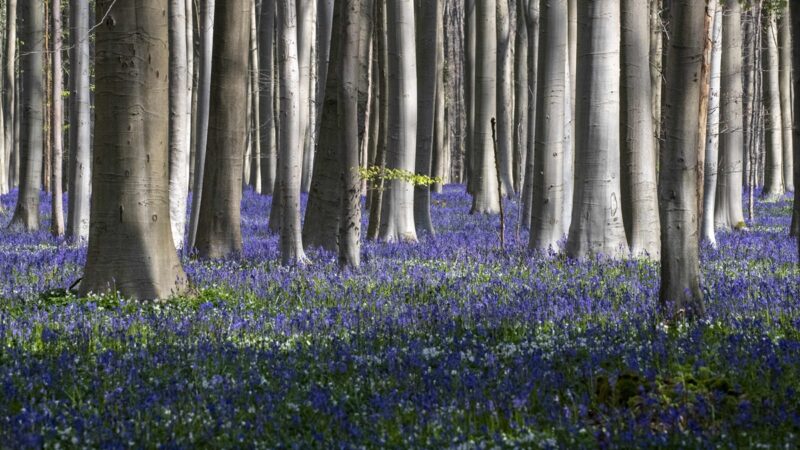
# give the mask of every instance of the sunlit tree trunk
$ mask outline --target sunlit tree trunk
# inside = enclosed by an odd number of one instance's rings
[[[276,172],[277,141],[274,103],[275,85],[274,43],[275,29],[275,2],[271,0],[262,0],[260,15],[259,36],[259,94],[260,120],[261,178],[261,194],[272,195],[274,191]]]
[[[715,228],[715,210],[716,192],[718,181],[720,119],[720,100],[722,41],[723,24],[722,19],[723,8],[714,0],[710,0],[709,5],[715,2],[714,20],[711,35],[712,43],[711,64],[707,128],[705,148],[702,230],[702,238],[716,247]]]
[[[782,129],[783,159],[783,172],[784,188],[786,192],[793,192],[795,188],[793,177],[794,169],[792,126],[793,116],[791,96],[792,73],[791,50],[792,34],[789,15],[790,2],[786,1],[779,23],[779,76]],[[796,2],[794,8],[800,7]]]
[[[298,121],[299,119],[301,145],[303,152],[301,191],[306,193],[310,190],[314,160],[314,146],[312,140],[312,116],[311,111],[314,95],[313,68],[314,50],[316,39],[317,18],[316,9],[316,0],[295,0],[297,12],[297,45],[299,76],[298,88],[299,100]]]
[[[526,156],[527,143],[529,135],[527,124],[528,104],[528,52],[529,40],[525,18],[525,0],[514,0],[517,7],[516,14],[517,18],[514,63],[514,84],[514,90],[513,155],[514,159],[513,170],[513,177],[515,192],[522,194]]]
[[[464,172],[467,178],[467,190],[468,194],[474,194],[475,170],[475,147],[473,142],[475,133],[476,83],[476,31],[477,0],[465,0],[465,11],[464,31],[465,41],[464,49],[465,69],[465,97],[466,109],[465,168]]]
[[[187,63],[186,8],[185,0],[169,0],[169,45],[170,49],[169,94],[169,110],[170,216],[173,240],[178,250],[182,248],[185,229],[189,182],[190,135],[186,132],[191,126],[190,120],[191,97],[189,93],[189,68]]]
[[[566,90],[566,68],[568,52],[568,5],[566,0],[551,0],[541,4],[538,76],[539,93],[536,108],[537,114],[535,140],[534,166],[536,171],[533,182],[533,214],[530,233],[529,248],[543,250],[557,250],[558,242],[563,236],[562,218],[563,196],[564,133],[566,98],[569,94]]]
[[[256,5],[259,0],[250,0],[251,4],[250,9],[250,56],[249,79],[252,105],[251,118],[247,124],[248,134],[252,147],[250,169],[248,176],[249,183],[257,194],[262,192],[261,173],[261,153],[260,124],[261,124],[260,113],[259,52],[258,45],[259,45],[257,25],[258,23],[258,18]]]
[[[12,188],[13,170],[11,163],[11,155],[15,145],[14,138],[14,123],[20,119],[14,113],[14,94],[16,90],[15,81],[15,71],[17,35],[17,0],[6,0],[6,21],[3,72],[3,84],[2,107],[4,112],[3,129],[3,137],[4,143],[0,163],[6,170],[4,182],[0,187],[0,193],[4,194]]]
[[[52,72],[52,106],[51,127],[52,145],[51,178],[52,199],[51,206],[51,233],[55,236],[62,236],[64,232],[64,220],[62,194],[63,123],[63,100],[61,94],[63,90],[62,55],[62,31],[61,4],[60,0],[52,0],[52,37],[53,41]]]
[[[744,152],[745,143],[743,129],[743,83],[742,79],[743,65],[741,56],[742,44],[741,6],[737,0],[724,0],[725,10],[723,17],[723,47],[722,51],[720,125],[722,131],[720,136],[719,171],[716,193],[714,226],[721,229],[742,229],[745,225],[742,204]]]
[[[619,4],[603,0],[579,1],[578,10],[578,59],[577,96],[582,100],[577,104],[576,123],[576,177],[572,219],[567,244],[567,252],[571,257],[582,258],[600,254],[610,257],[625,255],[628,251],[621,209],[620,155],[620,116],[621,14]]]
[[[765,13],[764,34],[764,64],[765,74],[763,82],[766,123],[765,129],[766,153],[764,187],[763,194],[766,199],[775,199],[784,193],[783,150],[783,124],[781,114],[779,66],[780,62],[779,53],[777,20],[775,12]]]
[[[514,195],[513,171],[513,114],[514,110],[513,101],[513,50],[510,19],[509,0],[497,0],[496,8],[497,22],[497,106],[496,118],[497,122],[496,128],[498,156],[497,164],[499,169],[501,186],[503,194],[510,197]]]
[[[794,166],[794,183],[796,188],[794,193],[794,204],[792,221],[791,226],[791,235],[797,237],[798,247],[798,259],[800,262],[800,189],[797,188],[800,184],[800,113],[800,96],[795,94],[793,97],[793,155],[795,163]],[[800,68],[800,8],[794,7],[790,7],[791,26],[792,38],[792,63],[793,68]],[[792,84],[793,92],[800,92],[800,76],[795,75],[792,79]]]
[[[92,179],[93,189],[90,231],[85,272],[80,287],[81,295],[118,291],[122,296],[140,299],[162,299],[181,292],[186,286],[186,279],[172,241],[169,216],[168,98],[169,78],[168,19],[163,2],[152,0],[131,0],[117,3],[109,10],[115,0],[97,0],[98,11],[109,11],[103,25],[96,30],[96,120]]]
[[[415,161],[417,126],[417,92],[414,7],[412,0],[398,0],[387,3],[388,65],[389,80],[388,91],[388,145],[386,155],[386,168],[414,172]],[[379,236],[381,240],[388,242],[417,240],[413,210],[413,186],[406,180],[386,180],[385,185],[386,191],[383,196],[382,216]]]
[[[672,0],[670,27],[671,35],[665,68],[665,139],[660,155],[659,202],[662,233],[660,307],[662,313],[669,318],[696,317],[704,314],[703,298],[700,283],[698,223],[698,171],[701,137],[700,123],[704,122],[702,115],[707,114],[707,107],[702,99],[703,77],[699,76],[703,70],[707,26],[705,2],[693,0]]]
[[[19,194],[15,210],[10,224],[11,228],[21,228],[27,231],[33,231],[39,229],[39,216],[40,190],[43,165],[43,110],[44,88],[44,13],[43,2],[35,1],[27,1],[20,4],[19,15],[22,24],[20,36],[21,43],[20,56],[21,84],[21,120],[19,156],[20,166]]]
[[[522,228],[529,228],[531,223],[533,204],[534,167],[536,116],[538,65],[540,15],[539,0],[521,0],[526,2],[524,11],[529,42],[527,76],[528,84],[527,88],[528,96],[528,110],[526,126],[528,133],[525,163],[525,175],[523,185],[523,194],[520,224]]]

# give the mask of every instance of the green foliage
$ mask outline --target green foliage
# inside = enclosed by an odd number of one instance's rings
[[[442,177],[432,177],[415,173],[404,169],[394,169],[377,166],[373,166],[365,168],[358,168],[359,176],[364,180],[371,182],[383,180],[386,181],[394,181],[396,180],[408,182],[415,186],[429,186],[433,184],[443,183]]]

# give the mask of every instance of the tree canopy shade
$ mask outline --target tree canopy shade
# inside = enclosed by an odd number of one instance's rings
[[[99,11],[107,11],[107,18],[96,31],[96,119],[92,181],[91,221],[85,274],[80,286],[80,293],[116,291],[126,297],[142,299],[161,299],[181,292],[186,286],[186,278],[174,248],[169,218],[168,153],[168,109],[169,61],[166,4],[157,0],[131,0],[119,3],[109,10],[114,0],[99,0],[96,5]]]

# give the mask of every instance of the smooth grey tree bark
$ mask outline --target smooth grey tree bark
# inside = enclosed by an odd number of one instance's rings
[[[43,130],[44,68],[43,59],[45,32],[43,2],[32,1],[19,4],[19,17],[21,24],[20,72],[25,75],[20,77],[21,105],[21,121],[19,154],[20,166],[19,194],[13,217],[9,226],[30,231],[39,230],[39,200],[43,163]]]
[[[473,185],[471,213],[486,214],[499,213],[500,205],[496,167],[490,120],[497,114],[497,49],[496,10],[493,0],[476,0],[476,28],[475,107],[473,130]]]
[[[259,38],[259,93],[260,97],[259,102],[261,124],[260,128],[261,168],[261,193],[265,195],[273,195],[274,191],[276,175],[277,141],[274,103],[275,87],[275,68],[274,47],[275,25],[275,0],[263,0],[260,13]]]
[[[529,248],[539,250],[558,250],[558,241],[563,237],[562,217],[563,195],[564,138],[566,99],[569,94],[566,89],[566,75],[568,48],[568,4],[566,0],[551,0],[541,4],[538,75],[539,93],[536,108],[537,114],[535,138],[533,197],[533,214],[530,233]]]
[[[186,279],[172,241],[169,216],[168,106],[169,72],[168,19],[164,2],[154,0],[131,0],[116,3],[112,0],[97,0],[98,11],[107,12],[107,17],[96,31],[96,85],[95,104],[97,109],[94,148],[92,211],[86,265],[80,288],[81,295],[118,291],[124,297],[140,299],[163,299],[183,291],[186,287]]]
[[[466,114],[465,160],[466,170],[464,171],[467,179],[467,191],[470,195],[474,194],[475,170],[475,151],[473,142],[475,131],[475,111],[476,103],[475,99],[476,91],[476,28],[477,0],[465,0],[465,7],[464,33],[465,37],[465,92]]]
[[[534,164],[535,144],[536,114],[538,66],[540,7],[540,0],[521,0],[526,2],[524,14],[526,19],[527,34],[529,40],[527,85],[528,97],[528,110],[526,127],[528,131],[528,137],[526,149],[525,175],[523,185],[523,193],[520,223],[522,228],[530,228],[533,208]]]
[[[173,239],[177,250],[182,249],[184,240],[189,184],[190,135],[187,131],[191,126],[190,119],[191,97],[189,89],[190,78],[187,58],[186,15],[186,0],[169,0],[169,46],[170,50],[169,93],[169,142],[170,178],[169,182],[170,198],[170,216]]]
[[[795,188],[793,177],[794,168],[792,126],[793,119],[791,86],[793,73],[792,74],[791,49],[792,34],[789,15],[790,2],[786,1],[778,21],[779,28],[778,32],[779,44],[779,84],[781,111],[783,155],[783,169],[784,191],[793,193]],[[795,8],[799,7],[795,3]]]
[[[258,45],[259,45],[257,25],[258,25],[257,4],[258,0],[251,0],[250,13],[250,41],[249,45],[250,53],[249,79],[250,91],[250,101],[252,102],[251,119],[247,124],[248,134],[252,149],[251,154],[250,171],[248,175],[249,184],[251,185],[256,193],[261,193],[261,151],[260,126],[261,122],[260,117],[260,111],[259,54]]]
[[[514,140],[513,131],[514,106],[513,89],[513,43],[511,34],[510,11],[509,0],[497,0],[496,6],[497,28],[497,128],[496,132],[498,155],[497,165],[500,173],[500,180],[503,194],[511,198],[515,193],[513,179],[513,144]]]
[[[280,174],[277,178],[277,193],[280,197],[281,208],[280,219],[280,248],[282,265],[304,265],[307,261],[302,245],[300,213],[300,197],[303,156],[303,142],[301,131],[300,109],[305,106],[300,103],[300,70],[298,56],[298,20],[295,0],[278,0],[278,43],[280,75],[280,118],[279,145],[280,153],[278,160]]]
[[[397,169],[414,173],[417,129],[417,95],[414,0],[397,0],[386,3],[387,25],[388,71],[389,75],[388,90],[388,143],[386,155],[386,168]],[[381,212],[381,222],[379,239],[386,242],[407,241],[417,241],[413,210],[413,186],[407,181],[397,179],[386,181]]]
[[[716,192],[718,181],[720,115],[721,62],[722,54],[722,17],[723,9],[716,0],[709,0],[709,9],[715,5],[713,24],[711,35],[712,46],[707,128],[705,147],[702,231],[702,238],[709,242],[712,246],[716,246],[715,228],[715,210]]]
[[[441,0],[416,0],[416,8],[417,28],[416,32],[417,54],[418,60],[416,77],[419,89],[417,102],[418,110],[417,115],[418,119],[416,145],[416,173],[421,175],[430,176],[432,172],[433,151],[436,107],[438,69],[440,62],[437,58],[438,48],[444,44],[438,41],[439,30],[443,25],[443,5]],[[431,202],[430,186],[414,186],[414,217],[417,233],[424,232],[434,235],[434,229],[430,213]]]
[[[525,16],[525,0],[514,0],[517,7],[516,16],[516,34],[514,58],[514,90],[513,155],[514,161],[513,168],[513,177],[515,192],[523,195],[523,182],[525,175],[525,168],[527,143],[529,135],[527,125],[528,103],[528,52],[529,40]]]
[[[745,225],[744,215],[742,205],[744,150],[745,143],[743,133],[743,76],[741,7],[738,0],[724,0],[725,10],[723,16],[723,42],[721,75],[720,136],[719,170],[716,193],[714,225],[720,229],[743,229]]]
[[[664,26],[662,18],[662,0],[650,0],[650,48],[649,61],[651,82],[652,104],[651,102],[656,148],[657,153],[660,146],[662,119],[662,78],[663,58]]]
[[[765,174],[763,196],[768,200],[774,200],[784,194],[783,149],[783,137],[780,95],[779,53],[777,20],[775,12],[767,12],[765,16],[764,33],[765,45],[763,66],[766,71],[763,84],[766,113],[765,138],[766,149]]]
[[[704,314],[703,296],[700,286],[698,223],[698,167],[703,141],[699,125],[707,113],[706,103],[702,100],[703,77],[698,75],[703,71],[705,44],[707,36],[706,4],[695,0],[673,0],[670,12],[670,38],[665,67],[665,102],[664,117],[665,139],[660,155],[659,202],[662,231],[660,309],[665,316],[673,319],[698,317]]]
[[[795,186],[793,215],[790,232],[792,236],[796,236],[798,243],[798,260],[800,260],[800,189],[796,189],[800,184],[800,114],[796,113],[800,110],[800,96],[794,94],[793,99],[793,106],[795,113],[793,116],[793,155],[795,163],[794,166],[794,180]],[[794,68],[800,67],[800,8],[794,7],[790,7],[790,11],[792,38],[792,64]],[[794,76],[792,79],[792,87],[794,92],[800,92],[800,76]]]
[[[51,235],[58,237],[64,235],[63,190],[62,184],[63,158],[63,99],[61,94],[63,90],[62,54],[62,31],[61,4],[60,0],[52,0],[52,46],[53,51],[51,67],[52,73],[52,88],[51,137],[52,141],[51,182],[52,197],[51,208]]]
[[[214,21],[215,0],[202,0],[200,11],[200,44],[198,94],[197,98],[196,131],[194,170],[194,177],[192,189],[192,198],[188,242],[188,249],[196,248],[196,241],[204,182],[204,171],[208,138],[209,116],[211,86]]]
[[[300,135],[303,151],[302,184],[301,188],[302,192],[309,192],[312,178],[314,159],[314,147],[312,139],[312,101],[315,86],[313,64],[317,25],[317,15],[316,10],[317,0],[295,0],[297,11],[297,46],[299,70],[299,94],[300,108],[299,113]]]
[[[622,211],[628,243],[632,254],[637,257],[648,257],[658,260],[660,253],[660,229],[658,211],[656,165],[657,156],[654,120],[652,113],[652,91],[651,68],[642,61],[649,61],[650,43],[650,0],[622,0],[622,58],[621,123],[623,135],[622,164]]]
[[[575,186],[576,160],[576,120],[577,110],[576,106],[577,73],[578,5],[578,0],[568,0],[568,21],[569,33],[568,37],[567,84],[567,91],[569,95],[565,97],[566,104],[565,113],[564,132],[565,136],[562,179],[564,188],[564,198],[562,212],[562,225],[564,234],[568,234],[571,225]]]
[[[196,241],[196,247],[201,257],[215,259],[242,252],[240,208],[242,194],[243,154],[248,132],[247,110],[242,107],[247,101],[247,87],[250,81],[248,66],[250,35],[249,23],[251,16],[250,5],[246,2],[221,2],[215,5],[214,20],[214,35],[207,152],[203,178],[203,190]]]
[[[344,0],[343,25],[341,33],[343,39],[341,56],[333,64],[341,64],[341,73],[338,93],[342,120],[342,134],[341,159],[342,163],[341,180],[342,199],[339,232],[339,267],[357,268],[360,264],[361,193],[361,181],[358,171],[360,164],[359,160],[358,111],[359,58],[359,35],[362,0]]]
[[[568,256],[575,258],[583,258],[602,254],[612,258],[628,254],[628,250],[621,207],[620,154],[621,149],[620,132],[621,25],[621,14],[619,3],[602,0],[586,0],[578,3],[578,29],[577,58],[578,72],[576,94],[581,100],[577,105],[576,122],[576,178],[572,217],[566,249]]]
[[[0,164],[6,168],[4,183],[0,187],[0,193],[5,194],[12,188],[11,182],[13,178],[11,160],[11,154],[15,146],[14,137],[14,123],[20,119],[14,113],[14,94],[16,90],[15,65],[17,54],[16,48],[17,40],[17,0],[6,0],[6,20],[3,73],[3,85],[2,107],[4,112],[3,129],[4,150]]]
[[[386,2],[376,0],[376,12],[375,43],[377,52],[376,76],[378,80],[377,86],[380,93],[379,110],[376,111],[379,117],[378,136],[376,142],[376,150],[373,165],[382,169],[386,168],[388,140],[389,119],[389,77],[388,24]],[[371,183],[373,187],[370,202],[367,235],[368,240],[376,240],[380,238],[381,223],[383,212],[383,200],[386,182],[385,178],[379,178]]]

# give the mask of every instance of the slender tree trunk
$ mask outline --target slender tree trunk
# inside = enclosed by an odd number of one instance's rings
[[[298,62],[298,30],[295,0],[278,0],[278,16],[280,84],[280,121],[279,142],[280,154],[278,160],[280,174],[277,181],[281,205],[280,226],[280,240],[281,260],[283,265],[301,265],[307,262],[302,246],[300,212],[300,194],[303,158],[303,141],[301,133],[301,109],[307,106],[300,103],[300,68]]]
[[[711,65],[707,128],[705,147],[704,177],[702,227],[702,237],[712,245],[716,247],[715,230],[715,203],[717,194],[719,155],[720,107],[721,69],[722,47],[722,17],[723,9],[721,5],[717,4],[715,9],[711,36],[712,42]],[[716,0],[712,0],[708,3],[716,3]]]
[[[259,102],[261,125],[260,123],[261,173],[261,194],[273,195],[276,176],[276,157],[277,153],[276,142],[276,129],[274,103],[275,86],[274,67],[275,5],[273,0],[262,0],[261,15],[259,30],[259,91],[260,98]]]
[[[389,94],[388,129],[388,144],[386,158],[386,166],[391,169],[397,169],[409,172],[414,172],[416,146],[417,124],[417,94],[414,5],[412,0],[397,0],[386,4],[387,14]],[[406,180],[389,180],[385,183],[386,189],[383,198],[381,225],[379,236],[381,240],[388,242],[417,240],[413,210],[413,186]]]
[[[649,60],[650,45],[649,37],[650,0],[622,0],[622,80],[621,99],[622,107],[621,124],[623,133],[622,166],[622,211],[628,243],[632,254],[637,257],[648,257],[658,260],[660,253],[660,231],[658,211],[656,166],[657,152],[652,104],[653,100],[651,67],[641,63]]]
[[[53,16],[52,25],[53,50],[52,69],[52,100],[52,111],[51,128],[53,147],[51,177],[52,200],[51,205],[51,233],[56,237],[64,235],[64,220],[62,194],[63,123],[63,102],[61,94],[63,87],[62,62],[62,31],[61,8],[60,0],[52,0],[52,12]]]
[[[786,192],[793,192],[795,188],[793,177],[793,145],[792,128],[793,116],[791,96],[792,73],[791,50],[792,35],[789,14],[790,6],[788,0],[784,7],[779,23],[779,84],[782,126],[783,162],[783,172],[784,188]]]
[[[17,0],[6,0],[6,22],[4,51],[3,86],[2,108],[5,113],[3,127],[4,153],[0,155],[3,159],[0,162],[6,169],[5,183],[0,186],[0,193],[7,193],[13,186],[12,182],[14,178],[13,167],[11,163],[11,155],[15,146],[14,135],[14,124],[20,119],[15,114],[14,102],[15,82],[15,66],[17,54],[16,50],[17,32]]]
[[[780,94],[780,86],[778,32],[776,13],[772,11],[766,15],[764,30],[765,48],[764,67],[766,74],[764,81],[764,101],[766,108],[766,126],[765,130],[766,144],[765,181],[763,195],[768,199],[774,200],[785,192],[784,187],[782,125]]]
[[[515,0],[517,8],[517,17],[514,66],[515,85],[514,98],[514,120],[513,124],[514,142],[513,146],[514,152],[513,176],[515,192],[522,195],[523,182],[525,175],[526,150],[529,134],[527,126],[528,102],[528,45],[534,40],[529,40],[525,18],[525,0]]]
[[[389,62],[387,22],[386,2],[377,0],[377,25],[375,35],[378,51],[378,65],[379,89],[381,96],[379,115],[379,132],[375,159],[374,164],[382,169],[386,168],[386,153],[388,145],[389,113]],[[385,186],[384,177],[373,182],[374,187],[370,206],[367,236],[367,240],[377,240],[380,234]]]
[[[189,249],[196,247],[196,242],[204,183],[204,171],[208,138],[210,98],[211,90],[213,39],[215,11],[215,0],[201,0],[200,50],[198,94],[198,104],[196,120],[196,143],[194,172],[195,176],[193,182],[189,237]]]
[[[191,97],[188,93],[189,79],[189,70],[187,62],[186,19],[186,5],[185,0],[169,0],[169,45],[170,49],[169,94],[170,111],[169,116],[169,145],[170,175],[169,183],[170,197],[170,216],[173,241],[179,251],[183,247],[189,184],[189,167],[190,145],[188,130],[191,125],[188,121]]]
[[[569,16],[568,21],[569,33],[568,37],[567,84],[568,96],[564,97],[567,104],[565,108],[564,135],[565,134],[562,178],[563,182],[564,198],[562,209],[562,222],[563,234],[568,234],[571,225],[575,186],[576,160],[576,124],[577,106],[576,102],[577,88],[577,56],[578,34],[578,0],[569,0],[568,9]]]
[[[792,141],[793,145],[794,169],[794,181],[795,185],[793,214],[790,232],[792,236],[796,236],[798,243],[798,261],[800,261],[800,189],[797,188],[800,184],[800,115],[800,95],[796,95],[800,92],[800,76],[794,76],[792,79],[792,86],[794,94],[793,99],[794,114],[793,117],[793,137]],[[800,68],[800,8],[796,7],[790,7],[791,26],[792,36],[792,64],[794,68]]]
[[[44,57],[44,13],[43,2],[31,1],[20,4],[20,17],[22,24],[20,60],[21,82],[20,86],[22,111],[21,119],[20,166],[20,190],[15,210],[10,224],[11,228],[21,228],[31,232],[39,229],[39,216],[40,190],[43,165],[43,141]]]
[[[745,227],[742,203],[744,151],[745,143],[743,133],[743,112],[742,60],[741,56],[742,47],[741,6],[737,0],[725,0],[725,11],[723,15],[723,41],[721,77],[721,131],[719,161],[719,176],[716,190],[715,213],[715,227],[723,229],[741,229]]]
[[[314,48],[316,40],[316,28],[317,24],[316,7],[316,0],[295,0],[297,11],[297,46],[299,70],[299,100],[300,104],[299,115],[301,145],[303,149],[302,181],[301,188],[302,192],[309,192],[311,185],[314,160],[314,146],[312,140],[311,113],[313,94],[313,70]]]
[[[169,210],[168,109],[169,70],[168,21],[163,2],[152,0],[131,0],[116,3],[112,0],[97,0],[98,11],[109,12],[103,25],[96,30],[96,95],[97,121],[94,154],[92,212],[85,274],[80,286],[81,295],[116,291],[125,297],[140,299],[162,299],[181,292],[186,286],[186,278],[174,248],[170,227]]]
[[[260,115],[260,107],[259,58],[257,21],[258,17],[256,9],[256,3],[260,0],[251,0],[250,33],[250,56],[249,81],[251,88],[252,114],[252,120],[248,122],[248,135],[252,144],[251,159],[249,177],[249,183],[257,193],[262,193],[261,172],[261,150],[260,127],[261,122]]]
[[[492,0],[476,0],[476,50],[475,87],[475,111],[473,129],[473,187],[473,195],[471,213],[486,214],[494,214],[499,212],[500,200],[498,193],[496,172],[490,121],[497,113],[497,84],[496,79],[497,59],[496,9]]]
[[[498,150],[497,167],[500,173],[500,180],[503,194],[510,197],[514,195],[513,174],[513,115],[514,109],[513,100],[513,45],[511,31],[509,0],[497,0],[496,9],[497,25],[497,113],[497,142]]]
[[[567,255],[576,258],[582,258],[601,254],[608,257],[615,257],[628,254],[628,250],[621,210],[620,153],[620,101],[619,97],[621,57],[621,14],[619,3],[602,0],[581,1],[578,7],[578,62],[577,95],[583,100],[577,104],[576,125],[577,134],[575,155],[576,167],[575,199],[567,244]]]
[[[196,246],[200,256],[215,259],[242,252],[242,238],[240,224],[240,206],[242,194],[243,158],[242,152],[247,138],[247,110],[241,107],[246,103],[249,78],[248,66],[250,5],[244,2],[222,2],[215,5],[213,59],[211,80],[208,143],[203,179],[203,190],[196,241]]]
[[[417,100],[418,113],[416,160],[416,173],[427,176],[431,175],[436,106],[437,75],[438,71],[437,50],[441,44],[438,40],[438,33],[443,21],[443,9],[441,0],[417,0],[417,54],[419,61],[416,75],[419,88]],[[415,186],[414,191],[414,217],[417,233],[424,232],[434,235],[434,230],[430,213],[430,186]]]
[[[535,138],[534,166],[537,172],[533,182],[533,209],[535,213],[532,219],[529,244],[529,248],[541,250],[558,250],[558,242],[563,236],[562,216],[563,194],[564,139],[566,98],[569,94],[566,89],[566,73],[568,50],[568,5],[566,0],[552,0],[541,4],[540,38],[539,43],[538,86],[540,90],[536,106],[537,116]]]
[[[660,306],[662,313],[671,318],[703,316],[704,312],[702,292],[700,286],[699,250],[697,206],[698,176],[700,130],[698,125],[708,111],[702,99],[702,77],[697,77],[702,71],[707,33],[706,4],[695,0],[673,0],[670,13],[671,40],[665,70],[665,141],[660,155],[659,202],[662,233]]]
[[[343,38],[341,56],[334,64],[341,64],[341,73],[339,85],[339,102],[342,114],[342,137],[341,156],[342,164],[341,183],[342,195],[339,234],[339,263],[341,267],[358,267],[360,263],[361,192],[361,180],[358,173],[359,163],[358,109],[359,47],[360,10],[362,6],[362,0],[345,0],[344,4],[343,25],[341,34]]]
[[[521,227],[529,228],[531,224],[533,204],[534,168],[536,117],[538,65],[540,15],[539,0],[525,0],[527,4],[525,13],[526,17],[527,33],[529,40],[528,63],[528,114],[526,127],[528,131],[528,140],[526,150],[526,164],[523,191],[522,209],[520,213]]]
[[[474,193],[475,152],[473,143],[475,130],[476,84],[476,31],[477,0],[466,0],[465,13],[464,33],[465,37],[465,49],[466,83],[465,90],[466,112],[466,127],[465,158],[467,185],[467,191],[470,195]]]
[[[650,0],[650,53],[649,57],[650,65],[651,91],[651,112],[653,119],[656,155],[660,147],[662,120],[662,87],[663,51],[663,40],[664,36],[661,12],[662,6],[662,0]]]

